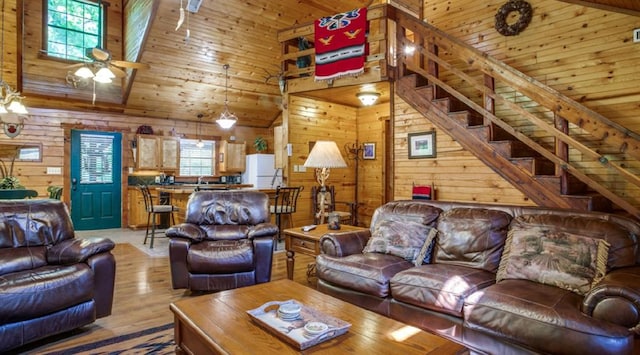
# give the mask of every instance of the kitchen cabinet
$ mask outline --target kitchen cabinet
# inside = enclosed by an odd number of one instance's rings
[[[136,168],[140,170],[179,170],[179,156],[180,142],[178,137],[171,137],[147,135],[137,135],[137,151]]]
[[[246,142],[240,143],[222,141],[220,147],[219,160],[218,165],[220,173],[241,173],[245,170],[246,148]]]
[[[130,229],[146,228],[147,222],[147,212],[145,207],[144,200],[142,193],[139,189],[135,188],[128,188],[129,200],[129,204],[128,225]]]

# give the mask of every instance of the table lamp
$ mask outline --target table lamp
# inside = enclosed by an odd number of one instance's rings
[[[321,187],[319,212],[320,216],[320,224],[324,223],[326,182],[329,176],[330,168],[345,168],[347,165],[341,154],[339,149],[336,143],[332,141],[317,141],[304,164],[305,167],[312,168],[316,168],[315,172],[316,178]]]

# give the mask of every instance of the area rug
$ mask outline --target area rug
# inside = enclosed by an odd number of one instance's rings
[[[131,333],[110,338],[82,345],[59,351],[47,353],[46,355],[56,355],[79,354],[87,355],[92,354],[107,354],[111,355],[124,354],[175,354],[175,348],[173,323],[146,329]]]

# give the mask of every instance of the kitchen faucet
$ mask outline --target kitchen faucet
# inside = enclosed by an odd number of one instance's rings
[[[199,176],[197,180],[197,184],[200,185],[198,184],[202,184],[202,180],[204,176]]]

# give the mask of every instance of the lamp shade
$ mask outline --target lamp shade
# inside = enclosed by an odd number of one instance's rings
[[[93,72],[88,67],[84,66],[76,70],[74,74],[82,78],[91,78],[95,76]]]
[[[304,164],[305,167],[316,168],[345,168],[347,165],[341,154],[339,149],[334,141],[317,141]]]

